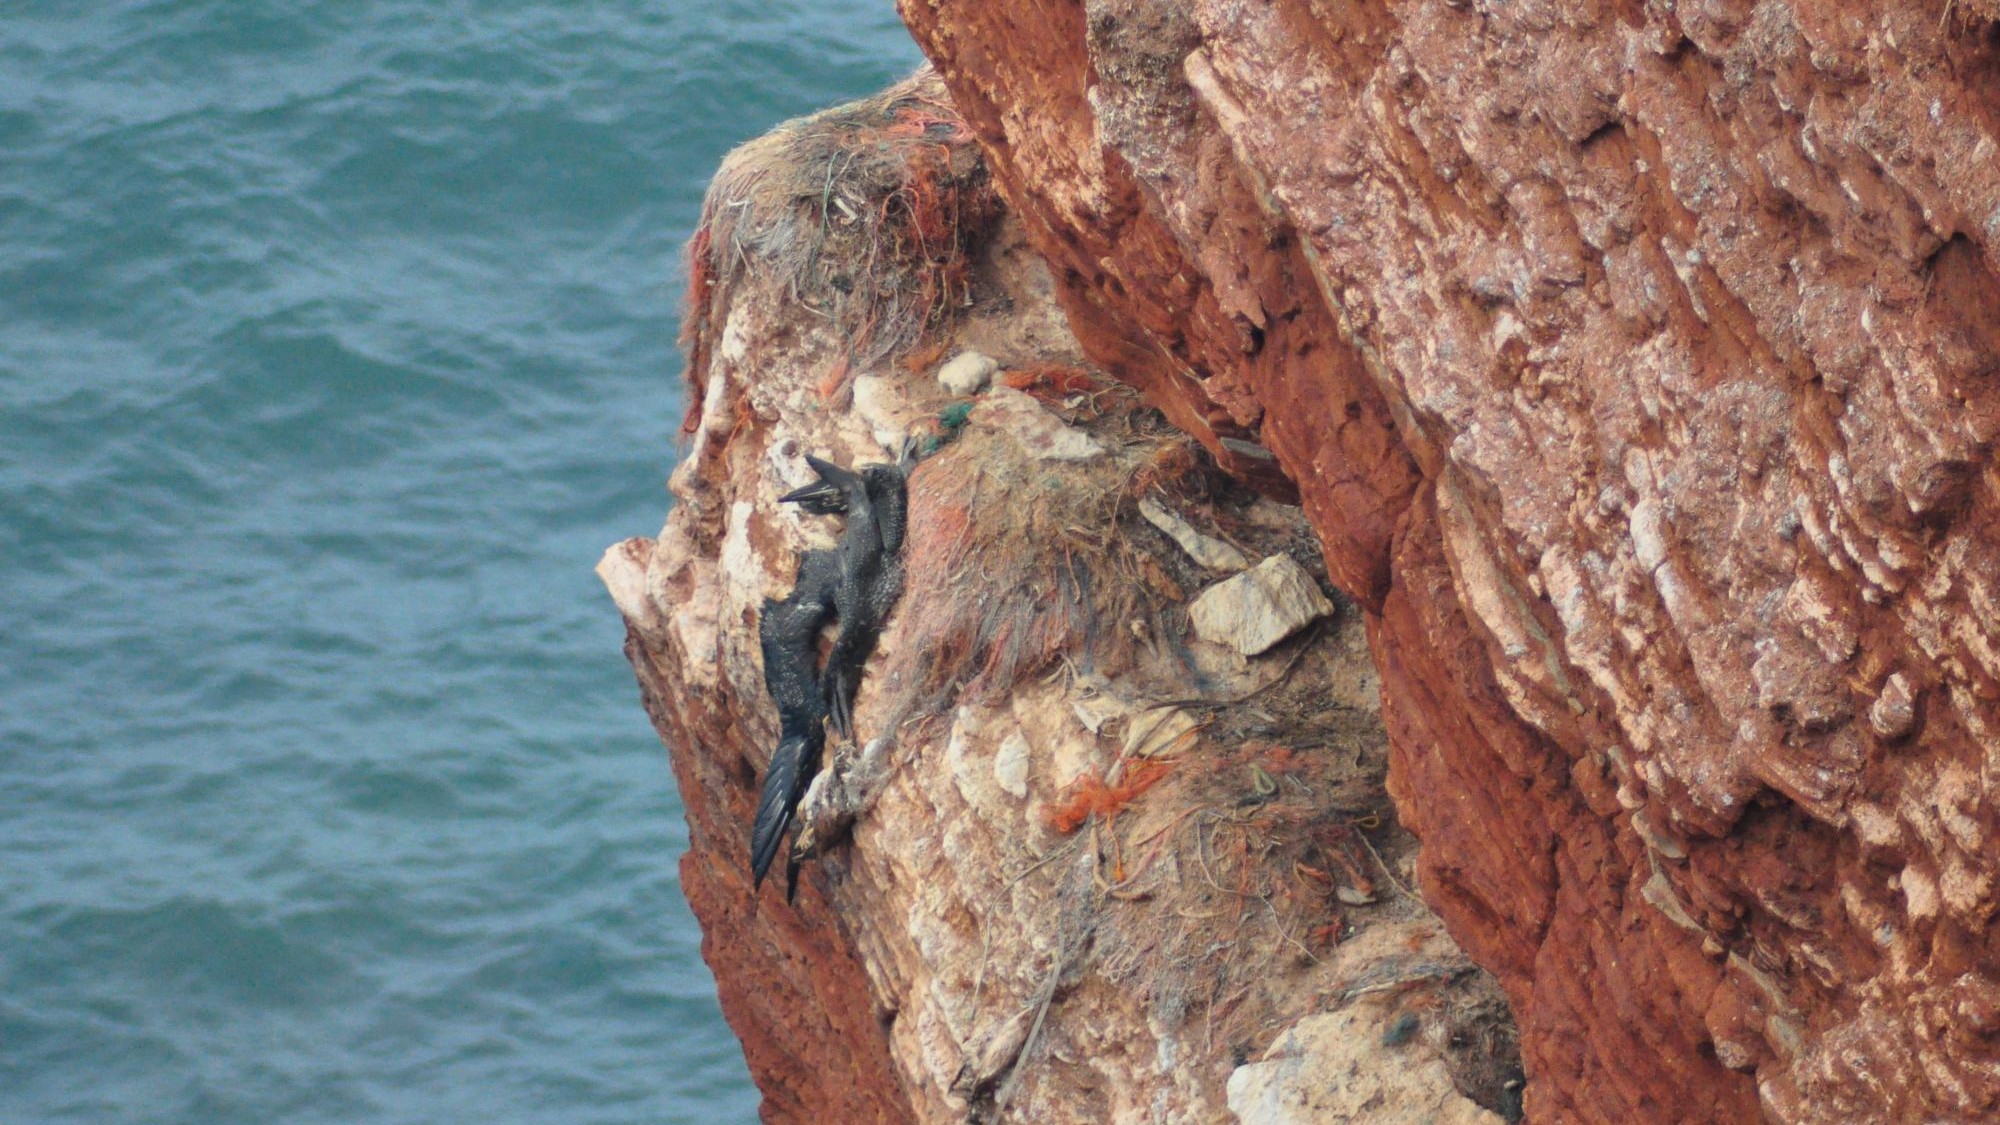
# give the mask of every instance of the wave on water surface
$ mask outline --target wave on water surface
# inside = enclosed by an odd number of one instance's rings
[[[679,249],[721,153],[778,120],[880,88],[918,61],[887,0],[720,4],[118,0],[0,13],[0,448],[0,1005],[0,1122],[713,1122],[751,1119],[757,1100],[716,1001],[674,873],[684,831],[667,768],[620,657],[621,629],[590,568],[605,545],[659,526],[679,409],[672,336]]]

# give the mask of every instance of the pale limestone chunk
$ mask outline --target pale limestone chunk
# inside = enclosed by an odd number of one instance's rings
[[[1027,780],[1029,769],[1029,745],[1023,733],[1017,730],[1008,735],[999,748],[994,760],[993,768],[995,777],[1001,788],[1019,800],[1027,797]]]
[[[853,380],[851,392],[853,413],[868,427],[872,437],[885,451],[894,452],[899,450],[908,431],[907,424],[901,416],[901,398],[891,381],[881,375],[863,374]]]
[[[1139,502],[1139,511],[1148,522],[1171,538],[1198,564],[1209,570],[1224,571],[1240,571],[1249,567],[1250,561],[1239,549],[1224,541],[1202,534],[1180,516],[1148,497]]]
[[[1271,556],[1253,568],[1209,587],[1189,606],[1190,618],[1197,635],[1205,641],[1234,648],[1247,657],[1262,653],[1317,619],[1333,612],[1333,607],[1311,576],[1293,559],[1283,554]]]
[[[978,407],[977,421],[1008,432],[1034,457],[1041,460],[1084,461],[1103,455],[1104,449],[1098,442],[1083,431],[1067,424],[1063,419],[1026,393],[1001,386],[987,394]]]
[[[605,551],[596,569],[621,614],[636,625],[656,627],[657,612],[647,595],[646,571],[654,546],[652,539],[630,538],[613,545]]]
[[[951,394],[959,396],[968,396],[976,394],[986,386],[998,368],[996,361],[976,351],[968,351],[960,354],[941,366],[937,375],[940,385]]]

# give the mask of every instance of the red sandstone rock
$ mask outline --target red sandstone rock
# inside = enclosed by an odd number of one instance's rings
[[[1518,1058],[1504,999],[1411,892],[1415,840],[1396,823],[1383,787],[1388,757],[1367,641],[1352,607],[1248,656],[1194,635],[1187,603],[1216,576],[1139,511],[1143,499],[1191,541],[1288,561],[1297,599],[1324,610],[1312,536],[1298,512],[1231,483],[1135,393],[1090,368],[1051,300],[1051,279],[991,193],[983,160],[934,78],[920,78],[873,99],[792,124],[731,154],[711,191],[691,270],[689,447],[671,483],[678,502],[659,538],[616,545],[599,567],[630,628],[627,648],[648,708],[670,749],[691,832],[682,880],[704,931],[704,951],[772,1122],[977,1121],[1305,1121],[1318,1109],[1364,1105],[1375,1122],[1494,1122],[1518,1100]],[[855,711],[864,745],[838,748],[801,810],[814,849],[794,909],[775,878],[757,896],[748,884],[747,825],[776,731],[756,637],[763,600],[789,589],[800,550],[830,543],[832,523],[776,500],[808,477],[806,452],[851,465],[886,459],[908,433],[942,442],[911,476],[906,591],[868,665]],[[969,402],[937,384],[937,359],[970,348],[999,361],[998,385]]]
[[[1056,275],[1058,296],[1089,359],[1144,392],[1231,468],[1278,491],[1292,481],[1324,548],[1330,576],[1362,604],[1381,671],[1398,809],[1422,839],[1422,886],[1459,941],[1506,984],[1520,1023],[1533,1121],[1976,1121],[2000,1116],[2000,945],[1994,929],[1994,750],[2000,727],[2000,473],[2000,4],[1809,1],[1597,4],[1292,0],[902,0],[903,12],[989,154],[996,183]],[[1240,452],[1246,439],[1269,448],[1274,466]]]

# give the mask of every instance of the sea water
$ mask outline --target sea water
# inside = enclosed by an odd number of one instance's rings
[[[0,1123],[721,1123],[752,1119],[757,1099],[719,1009],[675,875],[685,833],[667,765],[620,654],[621,624],[590,570],[605,545],[661,525],[681,403],[674,335],[683,243],[719,156],[779,120],[879,88],[919,61],[888,0],[319,0],[29,0],[0,4]]]

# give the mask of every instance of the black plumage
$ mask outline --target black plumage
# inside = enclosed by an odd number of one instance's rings
[[[822,679],[828,715],[842,737],[853,738],[852,707],[864,665],[872,653],[882,628],[902,589],[903,575],[900,551],[907,523],[906,473],[899,465],[877,464],[849,474],[847,524],[838,547],[842,577],[836,593],[836,612],[841,626]]]
[[[779,497],[780,503],[796,503],[810,513],[820,515],[838,515],[847,513],[848,491],[841,483],[823,477],[819,480],[791,491]],[[818,460],[809,456],[807,461],[812,462]]]
[[[766,599],[759,627],[766,686],[780,714],[780,740],[768,767],[753,826],[751,842],[753,885],[760,886],[807,786],[817,772],[824,744],[825,705],[816,665],[819,633],[833,612],[841,571],[834,551],[809,551],[802,557],[793,592],[785,599]]]
[[[854,472],[809,455],[807,460],[820,479],[780,498],[816,514],[848,517],[836,549],[808,551],[802,557],[793,591],[786,598],[766,600],[759,628],[767,688],[780,713],[780,740],[765,777],[751,834],[753,885],[761,886],[799,803],[819,768],[825,740],[824,723],[829,717],[843,737],[852,738],[852,705],[863,668],[900,593],[903,577],[900,552],[907,525],[907,476],[911,464],[907,448],[898,464],[875,464]],[[822,673],[816,658],[821,628],[836,617],[841,625]],[[788,901],[796,888],[797,864],[788,860]]]

